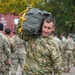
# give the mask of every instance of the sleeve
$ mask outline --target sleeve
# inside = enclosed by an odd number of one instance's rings
[[[75,41],[73,46],[74,52],[75,50]]]
[[[5,39],[4,41],[4,45],[3,49],[4,47],[4,52],[8,59],[9,57],[10,59],[10,54],[11,54],[10,50],[9,41],[8,43]]]
[[[46,44],[47,47],[50,51],[51,62],[52,68],[53,66],[54,75],[62,75],[62,63],[61,52],[60,51],[54,43],[53,42],[51,43]]]
[[[11,53],[13,53],[17,50],[15,50],[16,45],[14,37],[10,39],[11,47]]]

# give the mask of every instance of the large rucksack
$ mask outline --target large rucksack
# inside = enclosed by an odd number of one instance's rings
[[[48,16],[52,16],[51,13],[50,13],[46,11],[42,11],[38,9],[34,8],[30,8],[27,12],[25,16],[23,17],[27,19],[23,21],[22,24],[23,25],[20,25],[21,18],[18,25],[17,26],[17,32],[20,38],[21,37],[23,40],[27,34],[28,37],[29,36],[37,36],[41,34],[41,27],[43,23],[43,20]],[[22,32],[18,32],[18,30],[21,26],[22,29]]]

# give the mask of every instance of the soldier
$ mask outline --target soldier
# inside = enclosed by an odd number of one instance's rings
[[[8,39],[8,41],[11,49],[10,37],[11,38],[10,36],[11,32],[12,31],[8,28],[5,29],[5,34]],[[10,50],[10,52],[11,52],[11,51]]]
[[[19,38],[15,33],[14,31],[14,35],[11,39],[12,48],[11,53],[12,51],[11,58],[12,64],[11,75],[16,75],[17,70],[18,68],[18,64],[20,64],[21,69],[22,67],[22,65],[25,60],[25,53],[26,55],[25,46],[25,41]],[[23,71],[22,70],[22,75],[23,75]]]
[[[10,37],[11,31],[9,28],[5,28],[5,34],[9,41],[10,41]]]
[[[9,60],[10,56],[10,48],[8,40],[6,36],[2,33],[3,29],[3,27],[4,27],[2,23],[0,23],[0,75],[9,75],[9,67],[8,67],[10,64],[10,58]]]
[[[74,40],[74,44],[73,55],[73,64],[75,67],[75,42]]]
[[[66,72],[65,67],[65,61],[64,57],[65,59],[65,54],[66,42],[65,34],[63,33],[61,33],[61,45],[60,45],[62,57],[62,64],[63,68],[62,66],[64,72],[65,70]]]
[[[28,41],[28,46],[26,54],[26,61],[23,65],[23,69],[25,73],[25,75],[53,75],[51,74],[57,75],[61,75],[62,74],[61,65],[62,64],[61,53],[60,51],[53,40],[53,36],[52,38],[51,34],[54,29],[55,21],[56,20],[52,17],[47,17],[44,21],[43,25],[42,26],[42,32],[40,36],[38,37],[30,37]]]
[[[74,42],[72,38],[72,34],[70,33],[68,36],[66,47],[65,55],[66,55],[65,59],[66,59],[65,67],[67,72],[69,72],[72,65],[73,59],[73,52],[74,46]]]
[[[11,30],[8,28],[5,29],[5,34],[8,39],[10,50],[10,55],[11,53],[11,47],[10,38]],[[11,65],[11,55],[10,57],[10,65]],[[10,70],[11,68],[11,66],[9,66],[8,67]],[[10,72],[9,71],[9,73],[10,73]]]

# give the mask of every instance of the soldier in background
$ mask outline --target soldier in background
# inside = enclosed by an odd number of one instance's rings
[[[66,47],[65,56],[65,68],[67,72],[69,72],[72,66],[73,58],[73,52],[74,46],[74,42],[72,38],[72,34],[70,33],[68,36]]]
[[[61,41],[58,37],[58,35],[55,31],[53,34],[53,39],[56,43],[60,50]]]
[[[62,66],[64,72],[65,70],[65,53],[66,45],[66,41],[65,34],[63,33],[61,33],[60,37],[61,35],[61,45],[60,45],[62,57]]]
[[[25,46],[25,41],[19,38],[15,33],[14,31],[14,35],[11,39],[12,48],[11,52],[12,54],[11,55],[12,67],[11,71],[11,75],[16,75],[17,70],[18,68],[18,64],[20,64],[21,69],[23,64],[23,63],[25,60],[25,53],[26,55]],[[24,75],[23,72],[22,70],[22,75]]]
[[[10,65],[10,46],[9,46],[9,43],[7,37],[2,32],[3,31],[3,27],[4,27],[2,23],[0,23],[0,75],[9,75],[9,67],[8,66]],[[8,68],[7,67],[8,67]]]
[[[11,45],[10,38],[11,30],[9,28],[5,28],[5,34],[8,39],[8,41],[10,49],[10,55],[11,53]],[[7,68],[10,70],[11,66],[9,64]],[[10,62],[11,62],[11,55],[10,57]],[[11,63],[10,63],[10,64],[11,64]]]
[[[5,34],[9,41],[10,43],[10,40],[11,36],[10,38],[11,30],[9,28],[5,28]]]
[[[74,44],[73,55],[73,64],[75,67],[75,42],[74,40]]]
[[[10,40],[11,36],[10,38],[11,30],[9,28],[5,28],[5,35],[8,39],[9,44],[10,48],[10,53],[11,51],[11,44]]]
[[[42,32],[40,36],[36,37],[37,36],[33,37],[30,37],[28,41],[28,47],[26,51],[27,51],[26,54],[26,61],[23,65],[23,69],[25,73],[25,75],[53,75],[51,74],[58,75],[62,75],[61,64],[62,64],[61,53],[59,49],[56,45],[53,39],[53,36],[51,36],[52,31],[54,30],[55,20],[53,17],[47,17],[44,21],[44,22],[42,26]]]

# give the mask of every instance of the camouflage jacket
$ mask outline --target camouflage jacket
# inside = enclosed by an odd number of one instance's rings
[[[68,38],[70,39],[67,39],[66,50],[71,50],[71,52],[74,48],[74,42],[72,38]]]
[[[64,36],[61,41],[61,48],[63,51],[66,47],[67,40]]]
[[[0,33],[0,61],[4,61],[8,58],[10,57],[10,49],[8,40],[6,36],[1,32]]]
[[[55,75],[61,75],[62,71],[61,70],[61,66],[62,62],[61,55],[60,51],[54,42],[52,38],[53,37],[43,38],[39,37],[41,38],[30,39],[28,42],[27,55],[26,54],[27,58],[26,56],[26,61],[23,65],[23,69],[26,74],[29,75],[51,75],[53,70],[54,74]]]
[[[15,53],[23,52],[24,54],[25,50],[25,41],[20,38],[16,35],[14,35],[10,40],[12,47],[12,52],[11,50],[12,53],[17,52]]]

